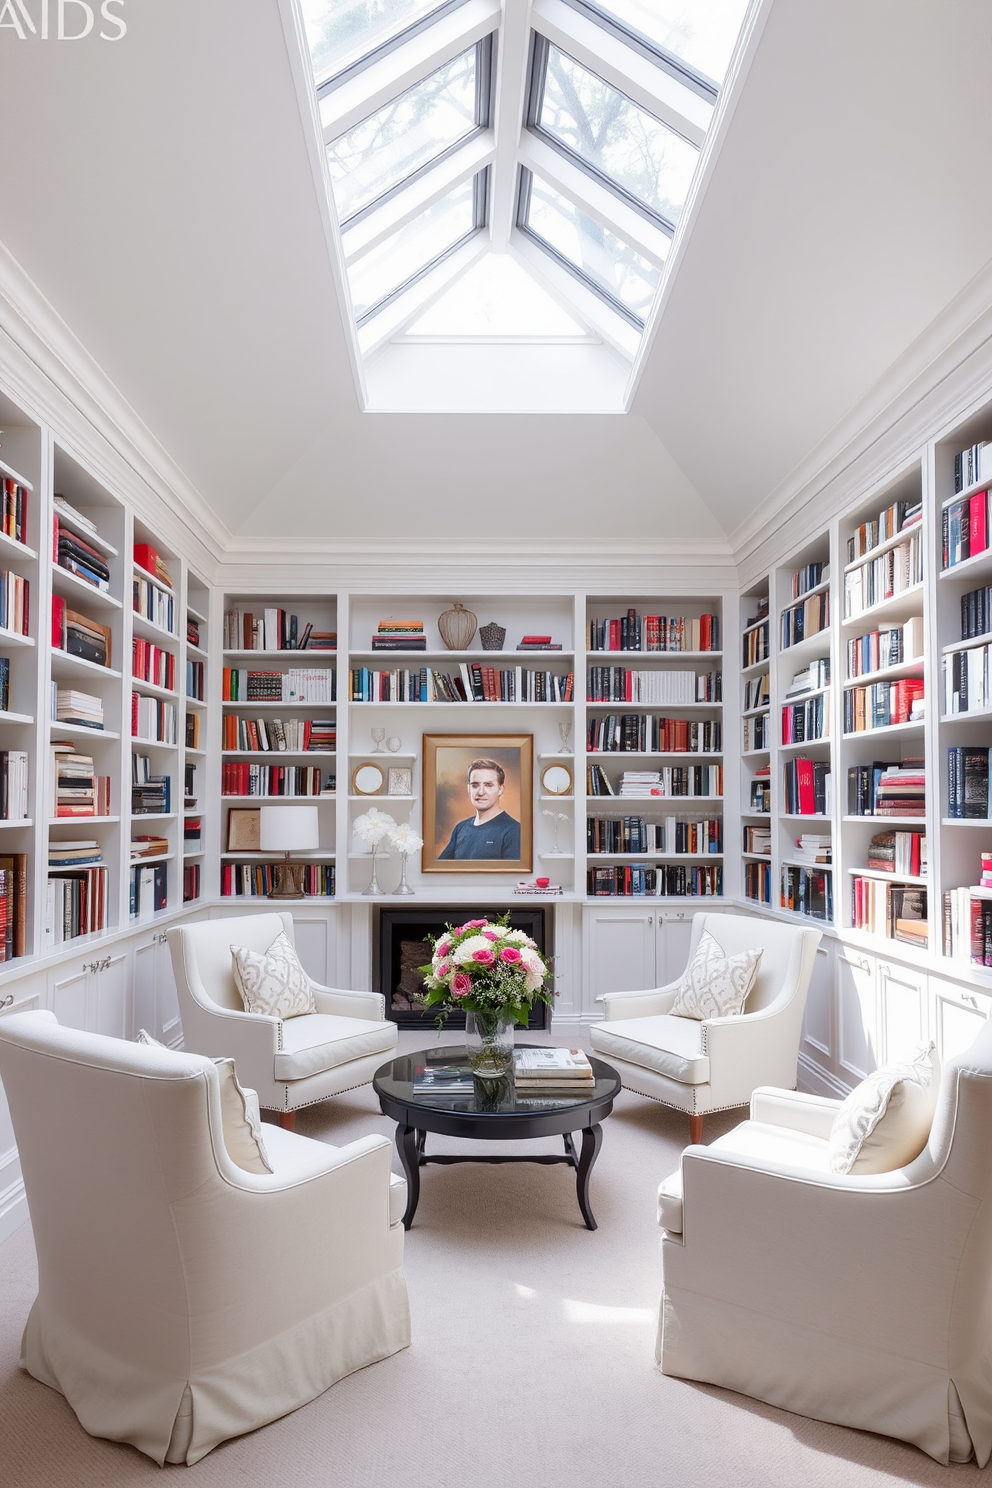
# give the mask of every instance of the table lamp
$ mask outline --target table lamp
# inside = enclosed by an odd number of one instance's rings
[[[284,861],[275,865],[274,883],[269,892],[269,897],[280,899],[298,899],[303,897],[303,865],[290,863],[290,852],[313,852],[319,849],[319,820],[317,806],[285,804],[260,806],[260,850],[264,853],[274,852],[284,854]]]

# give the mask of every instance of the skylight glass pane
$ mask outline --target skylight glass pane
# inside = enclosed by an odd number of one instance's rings
[[[616,20],[625,28],[686,63],[696,71],[718,84],[722,82],[741,27],[748,0],[592,0],[593,7]]]
[[[535,175],[532,179],[526,227],[547,243],[612,300],[620,304],[643,324],[650,309],[660,278],[660,269],[637,253],[601,224]]]
[[[344,221],[446,151],[476,128],[477,105],[476,92],[478,48],[472,47],[329,145],[327,155],[339,217]]]
[[[626,97],[552,45],[548,49],[547,68],[538,126],[579,158],[673,225],[678,220],[698,158],[698,151]]]
[[[474,180],[470,178],[373,249],[352,266],[349,277],[355,314],[358,320],[472,233],[475,227]]]
[[[407,328],[405,336],[443,338],[589,340],[590,336],[510,254],[488,254],[479,261]]]
[[[359,59],[438,7],[438,0],[302,0],[303,14],[315,77],[318,83]]]

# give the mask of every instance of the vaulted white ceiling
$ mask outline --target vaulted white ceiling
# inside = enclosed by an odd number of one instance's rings
[[[43,43],[0,30],[0,239],[232,533],[369,542],[473,537],[483,512],[498,544],[526,533],[535,541],[723,542],[864,395],[987,263],[992,232],[992,194],[985,188],[988,131],[985,83],[991,51],[986,0],[871,0],[772,0],[688,223],[629,413],[602,415],[362,414],[278,0],[124,0],[129,32],[122,42]]]

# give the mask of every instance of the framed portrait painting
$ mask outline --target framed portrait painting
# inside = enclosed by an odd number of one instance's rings
[[[532,870],[533,840],[533,736],[528,734],[424,734],[423,739],[423,782],[424,802],[422,868],[423,873],[528,873]]]

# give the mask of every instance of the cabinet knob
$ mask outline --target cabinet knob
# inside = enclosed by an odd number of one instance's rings
[[[978,1009],[978,1003],[976,997],[970,993],[962,991],[961,994],[961,1000]]]
[[[647,922],[648,926],[652,926],[654,922],[654,915],[648,915]]]
[[[14,1000],[14,994],[10,993],[0,1001],[0,1009],[13,1005]]]

